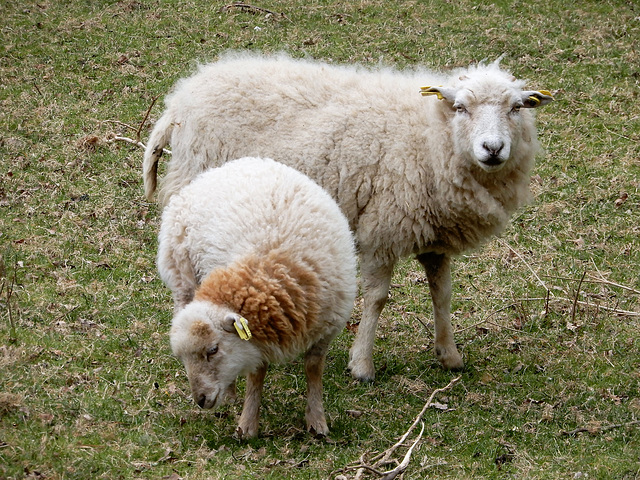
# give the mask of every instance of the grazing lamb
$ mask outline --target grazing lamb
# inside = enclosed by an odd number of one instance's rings
[[[175,309],[170,335],[172,350],[185,366],[195,402],[202,408],[218,407],[227,397],[235,395],[235,379],[247,374],[246,394],[237,432],[241,438],[257,435],[260,399],[268,363],[287,361],[304,352],[307,387],[306,423],[308,430],[322,436],[328,433],[322,402],[322,380],[325,358],[330,342],[344,327],[352,309],[356,293],[356,261],[354,244],[346,219],[333,199],[313,181],[291,168],[267,159],[243,158],[202,174],[172,198],[162,215],[158,252],[158,269],[163,280],[173,292]]]
[[[373,70],[292,59],[283,55],[272,57],[249,54],[230,54],[217,62],[201,66],[196,74],[179,82],[166,101],[166,110],[151,133],[144,159],[144,179],[147,198],[151,198],[156,187],[157,164],[163,147],[170,143],[173,151],[159,195],[163,204],[203,169],[243,155],[270,156],[301,171],[323,186],[340,205],[354,231],[360,255],[364,305],[358,334],[351,349],[349,367],[355,378],[372,381],[375,374],[372,355],[378,318],[386,302],[393,268],[399,259],[414,254],[426,270],[435,316],[435,354],[445,368],[458,369],[464,365],[454,341],[450,321],[451,257],[478,246],[504,229],[512,213],[529,198],[530,171],[539,148],[532,109],[553,101],[550,92],[524,90],[524,83],[500,68],[498,62],[474,66],[446,75],[420,70],[400,72],[389,69]],[[422,94],[435,96],[420,99],[420,85],[438,85],[423,88]]]

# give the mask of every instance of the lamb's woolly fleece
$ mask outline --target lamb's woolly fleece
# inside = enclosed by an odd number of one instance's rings
[[[158,266],[162,278],[175,294],[177,313],[195,297],[196,303],[206,302],[219,305],[248,319],[254,338],[251,342],[262,349],[268,362],[284,360],[303,351],[320,338],[333,338],[344,326],[352,308],[355,295],[355,255],[353,243],[346,220],[332,198],[312,181],[297,171],[271,160],[252,158],[245,158],[206,172],[173,197],[164,211],[159,237]]]
[[[250,255],[229,266],[213,270],[206,278],[195,294],[195,300],[204,300],[217,305],[223,305],[247,319],[253,338],[261,345],[276,345],[280,348],[300,352],[309,346],[309,339],[318,336],[309,334],[318,326],[320,279],[312,266],[300,261],[291,261],[286,252],[274,251],[264,256]]]

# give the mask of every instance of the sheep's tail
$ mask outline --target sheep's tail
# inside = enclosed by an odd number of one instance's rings
[[[143,166],[143,178],[146,198],[151,201],[157,186],[157,172],[159,159],[162,155],[164,147],[167,146],[170,140],[174,125],[173,116],[164,114],[156,123],[148,140],[144,155]]]

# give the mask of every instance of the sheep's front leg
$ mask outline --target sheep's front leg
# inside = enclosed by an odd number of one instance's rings
[[[305,355],[305,370],[307,381],[307,390],[306,425],[309,432],[316,435],[327,436],[329,431],[325,416],[323,405],[323,385],[322,380],[326,355],[329,345],[329,341],[323,341],[314,345]]]
[[[390,283],[394,265],[386,265],[376,268],[372,267],[366,260],[361,259],[361,272],[363,296],[363,311],[357,335],[350,352],[350,359],[348,367],[353,377],[361,381],[373,381],[375,377],[375,369],[372,357],[377,325],[382,310],[387,301]]]
[[[247,376],[246,391],[242,413],[240,417],[236,433],[239,438],[244,439],[255,437],[258,433],[259,417],[259,413],[261,401],[261,396],[265,377],[267,370],[267,365],[263,365],[255,372]]]
[[[423,266],[426,272],[433,304],[435,329],[435,340],[434,340],[436,356],[445,369],[459,369],[465,366],[455,344],[450,319],[451,297],[451,284],[450,257],[440,254],[427,253],[418,255],[418,259]]]

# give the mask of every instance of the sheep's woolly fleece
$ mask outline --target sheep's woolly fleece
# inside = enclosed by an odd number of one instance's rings
[[[212,64],[202,65],[196,75],[180,80],[166,100],[167,109],[157,123],[145,157],[145,181],[148,197],[154,192],[158,149],[171,142],[173,154],[159,193],[163,203],[204,169],[247,154],[274,158],[305,173],[320,184],[337,200],[355,233],[361,251],[376,252],[379,264],[422,251],[456,254],[475,247],[504,228],[512,212],[529,199],[528,180],[538,144],[530,110],[523,110],[514,137],[519,141],[508,164],[500,172],[487,173],[459,152],[451,137],[454,110],[444,102],[420,97],[420,87],[426,84],[464,86],[466,81],[479,95],[483,87],[492,102],[509,89],[518,90],[523,85],[494,63],[456,71],[450,76],[419,69],[399,72],[391,69],[369,70],[361,67],[333,66],[306,60],[294,60],[286,56],[269,57],[235,52]]]

